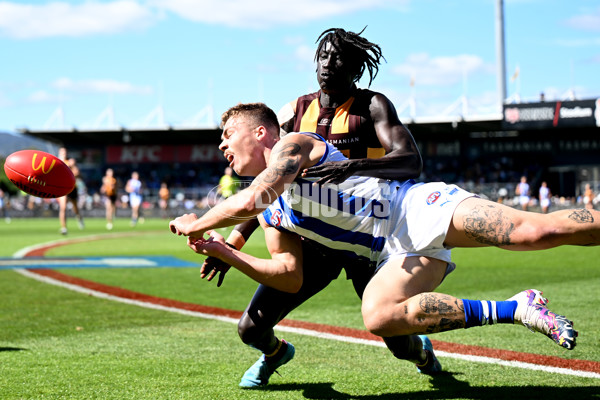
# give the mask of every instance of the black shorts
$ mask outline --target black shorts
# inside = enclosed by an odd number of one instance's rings
[[[330,282],[338,277],[342,270],[346,270],[346,277],[351,280],[358,296],[362,299],[362,295],[366,286],[375,272],[375,266],[367,260],[357,259],[345,252],[328,248],[318,243],[302,237],[303,243],[303,261],[304,285],[315,285],[323,288]]]
[[[76,186],[68,195],[67,193],[67,198],[71,200],[78,200],[78,190]]]

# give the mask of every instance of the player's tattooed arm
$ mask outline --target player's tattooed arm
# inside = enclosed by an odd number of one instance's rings
[[[570,219],[578,223],[592,223],[595,221],[591,212],[585,209],[579,209],[577,210],[573,210],[573,212],[567,217]]]
[[[477,206],[467,215],[463,219],[464,227],[467,237],[471,238],[478,242],[493,246],[510,245],[514,244],[511,240],[510,236],[516,227],[509,218],[503,215],[502,209],[498,208],[493,205],[487,206]]]
[[[256,177],[251,185],[257,191],[257,195],[261,202],[264,208],[275,201],[280,194],[283,193],[286,184],[291,183],[296,177],[299,171],[301,163],[301,156],[300,154],[301,146],[294,142],[284,144],[280,147],[275,148],[270,160],[269,166]]]
[[[268,184],[273,183],[282,177],[291,175],[295,178],[298,173],[300,165],[300,155],[299,155],[301,148],[299,144],[295,143],[288,143],[283,145],[281,149],[278,149],[274,155],[275,159],[274,163],[266,168],[262,173],[258,175],[254,181],[254,184],[260,184],[264,183]]]
[[[432,318],[437,321],[431,324],[426,327],[426,333],[436,333],[465,327],[465,322],[463,318],[464,314],[464,308],[462,302],[458,299],[447,295],[436,293],[425,293],[420,295],[419,305],[423,316],[418,318],[424,322]]]

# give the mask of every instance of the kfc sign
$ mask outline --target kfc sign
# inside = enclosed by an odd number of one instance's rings
[[[107,146],[107,158],[106,163],[115,164],[125,163],[129,164],[150,163],[173,162],[175,158],[174,153],[174,146],[149,145],[141,145],[137,146]]]
[[[189,146],[179,146],[178,151],[178,161],[183,162],[219,162],[225,160],[222,154],[217,145],[191,145]]]
[[[186,163],[209,162],[215,162],[224,161],[222,154],[217,145],[214,144],[210,145],[190,145],[186,146],[152,145],[143,145],[135,146],[131,145],[117,146],[108,146],[106,153],[106,163],[111,164],[129,164],[152,163],[170,163],[175,162]]]

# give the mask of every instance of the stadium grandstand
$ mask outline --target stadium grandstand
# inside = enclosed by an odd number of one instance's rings
[[[600,100],[570,100],[562,101],[504,104],[502,114],[488,116],[452,116],[440,118],[410,118],[403,121],[412,132],[422,152],[425,168],[421,179],[453,182],[494,200],[501,198],[511,200],[516,185],[522,175],[527,176],[534,198],[542,181],[546,181],[553,194],[572,202],[582,195],[586,182],[597,188],[600,183]],[[24,135],[65,146],[78,161],[87,185],[92,191],[99,187],[105,168],[113,168],[117,176],[127,177],[132,170],[138,170],[145,179],[147,193],[151,199],[155,196],[162,181],[167,182],[170,187],[185,194],[186,198],[199,199],[217,184],[226,164],[218,148],[221,133],[218,127],[167,127],[161,128],[70,129],[36,130],[22,129]]]

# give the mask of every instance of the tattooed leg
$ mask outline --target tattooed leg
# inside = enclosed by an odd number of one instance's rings
[[[589,210],[583,209],[576,209],[578,210],[573,210],[569,213],[568,218],[573,221],[577,223],[583,224],[588,223],[594,223],[594,218],[592,214]]]
[[[594,210],[582,209],[559,211],[549,214],[549,216],[562,216],[567,215],[567,219],[571,222],[572,227],[571,228],[574,233],[570,239],[570,242],[560,244],[570,244],[584,246],[595,246],[600,245],[600,212]]]
[[[507,246],[512,244],[510,235],[515,229],[514,223],[502,212],[502,209],[493,205],[478,205],[463,217],[464,230],[467,237],[485,245],[496,246]]]
[[[398,305],[402,309],[401,313],[388,312],[392,309],[385,310],[381,310],[379,325],[372,326],[365,322],[368,329],[373,333],[384,337],[389,336],[407,335],[428,334],[452,330],[465,327],[465,315],[462,300],[448,295],[439,293],[428,292],[419,294],[410,298]]]
[[[444,244],[449,247],[471,247],[494,246],[512,250],[541,250],[563,245],[576,245],[585,246],[600,245],[600,212],[586,209],[562,210],[547,214],[523,211],[476,197],[464,200],[455,210]]]
[[[417,333],[435,333],[457,329],[465,327],[465,318],[462,300],[456,298],[448,295],[437,293],[423,293],[415,297],[419,304],[417,318],[423,331]]]
[[[363,294],[362,310],[363,320],[367,329],[378,336],[387,337],[425,333],[428,326],[441,323],[437,320],[433,321],[432,316],[441,320],[439,316],[443,315],[444,320],[442,324],[446,326],[452,325],[455,319],[454,314],[464,316],[449,296],[442,298],[437,298],[438,294],[431,292],[441,283],[446,271],[447,263],[439,260],[422,257],[409,257],[388,261],[370,281]],[[422,307],[430,311],[429,315],[423,311]],[[420,302],[423,292],[433,296],[423,296]],[[419,328],[415,329],[418,324]]]

